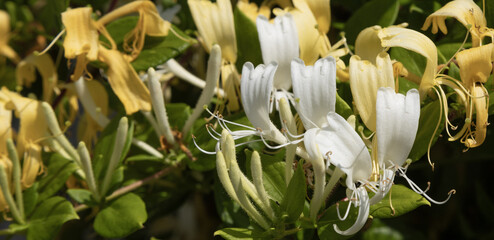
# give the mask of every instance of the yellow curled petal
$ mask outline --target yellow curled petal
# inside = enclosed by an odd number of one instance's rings
[[[487,23],[482,11],[478,5],[474,1],[470,0],[455,0],[448,3],[438,10],[432,14],[428,16],[422,28],[425,32],[432,23],[432,33],[438,33],[438,28],[445,34],[447,34],[447,28],[445,22],[445,18],[452,17],[456,19],[466,27],[468,28],[468,25],[471,25],[470,32],[472,35],[473,46],[478,46],[481,42],[481,34],[480,30],[486,27]]]
[[[376,64],[376,59],[377,55],[386,49],[381,46],[381,40],[378,36],[379,31],[383,29],[378,25],[366,28],[359,33],[356,39],[355,44],[355,54],[359,56],[362,60],[366,60],[371,62],[372,64]]]
[[[92,8],[88,7],[84,7],[82,8],[70,9],[62,13],[62,22],[65,28],[66,34],[63,44],[66,59],[73,59],[80,55],[86,55],[89,60],[93,61],[97,60],[98,52],[98,32],[94,21],[91,16],[92,12]]]
[[[485,83],[491,74],[492,68],[492,56],[494,48],[494,44],[492,43],[478,47],[471,48],[460,52],[456,55],[456,59],[460,68],[460,76],[464,86],[467,88],[471,88],[475,83]]]
[[[409,29],[397,26],[390,26],[392,27],[383,28],[378,32],[378,36],[381,40],[381,46],[385,48],[394,47],[401,47],[419,54],[426,58],[426,67],[421,79],[419,90],[422,101],[430,89],[434,86],[434,82],[437,66],[437,50],[435,44],[426,36],[414,30]]]
[[[240,78],[239,74],[236,69],[235,65],[232,63],[228,63],[224,61],[221,67],[221,73],[222,87],[226,93],[227,101],[228,99],[227,106],[230,111],[235,111],[239,109],[240,104],[239,102],[240,100],[237,95],[239,91],[240,82]]]
[[[472,148],[480,146],[484,141],[486,137],[488,121],[489,95],[485,87],[480,84],[475,84],[475,85],[472,91],[472,98],[473,106],[475,109],[476,116],[475,129],[473,132],[469,132],[465,140],[462,141],[467,148]]]
[[[37,55],[31,54],[26,58],[19,63],[16,70],[17,85],[22,86],[26,86],[30,87],[31,83],[35,81],[36,75],[35,70],[38,70],[42,78],[43,84],[43,101],[50,101],[55,87],[58,79],[57,73],[53,62],[50,56],[46,54],[41,55]]]
[[[10,190],[12,191],[13,184],[12,183],[12,171],[13,165],[11,161],[7,156],[6,154],[0,154],[0,164],[3,165],[7,175],[7,179]],[[3,195],[2,191],[0,191],[0,212],[4,211],[8,211],[9,207]]]
[[[45,116],[41,106],[41,102],[33,99],[22,97],[22,96],[3,87],[2,92],[9,98],[9,102],[7,104],[7,109],[14,110],[15,116],[20,119],[19,131],[17,137],[17,150],[19,154],[23,154],[26,149],[26,145],[31,142],[36,142],[50,135],[49,134]]]
[[[31,187],[35,181],[37,176],[42,172],[42,168],[41,147],[40,145],[32,143],[28,143],[26,147],[26,152],[24,156],[21,181],[22,187],[24,189]]]
[[[8,47],[8,43],[10,39],[10,18],[7,12],[0,10],[0,55],[2,55],[8,58],[14,62],[15,63],[19,63],[20,59],[15,51],[9,46]]]
[[[140,110],[147,111],[151,111],[151,99],[149,90],[145,86],[129,62],[127,62],[122,54],[116,50],[109,50],[101,46],[99,48],[99,54],[100,60],[108,65],[108,68],[106,72],[108,76],[108,80],[113,90],[122,103],[128,115],[132,114]]]
[[[236,62],[237,56],[237,47],[235,30],[234,25],[232,8],[230,0],[218,0],[214,3],[208,0],[188,0],[188,4],[195,23],[199,32],[199,33],[203,40],[205,49],[209,52],[214,44],[220,45],[223,58],[232,63]]]
[[[392,62],[389,56],[386,52],[383,52],[375,58],[376,65],[373,65],[370,61],[362,60],[356,55],[352,56],[350,60],[349,72],[350,76],[350,84],[353,98],[360,116],[366,126],[372,131],[376,132],[376,110],[377,92],[380,87],[388,87],[395,88]]]

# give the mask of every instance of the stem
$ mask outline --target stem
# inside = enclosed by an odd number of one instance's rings
[[[15,196],[17,204],[21,217],[24,218],[24,208],[22,191],[21,182],[21,170],[20,163],[16,149],[12,139],[8,139],[7,141],[8,155],[11,160],[13,164],[13,177],[15,189]]]
[[[170,166],[166,168],[165,168],[146,178],[135,182],[129,185],[123,187],[119,189],[114,192],[109,196],[105,198],[106,201],[110,201],[120,196],[130,192],[142,186],[160,178],[165,175],[172,171],[176,166]],[[89,208],[89,206],[82,204],[74,208],[76,212],[79,212]]]

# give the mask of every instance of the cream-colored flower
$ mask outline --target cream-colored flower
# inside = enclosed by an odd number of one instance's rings
[[[17,54],[8,44],[10,37],[10,17],[6,11],[0,10],[0,56],[4,56],[8,58],[15,63],[18,63],[20,59],[19,58]]]
[[[53,94],[53,91],[57,83],[58,78],[56,69],[52,60],[50,56],[46,54],[41,55],[37,55],[31,54],[20,62],[17,66],[16,71],[17,85],[30,87],[32,83],[36,80],[36,71],[37,69],[42,78],[43,92],[43,101],[50,101]]]
[[[41,147],[39,144],[31,143],[31,142],[27,144],[23,162],[22,167],[22,175],[21,180],[22,188],[26,189],[32,186],[35,181],[37,176],[43,172],[43,165],[41,155]]]
[[[445,18],[452,17],[456,19],[466,27],[471,29],[469,29],[472,36],[472,43],[474,47],[482,44],[482,32],[485,30],[487,23],[483,13],[479,6],[472,0],[455,0],[448,3],[438,10],[429,16],[427,18],[423,25],[422,30],[427,30],[432,23],[432,33],[438,33],[438,28],[445,34],[447,34],[447,28],[445,22]]]
[[[7,139],[12,138],[12,131],[11,127],[12,117],[12,111],[7,109],[6,110],[6,105],[9,101],[9,99],[7,95],[0,91],[0,155],[5,154],[7,153],[7,149],[6,144]]]
[[[129,62],[125,60],[123,54],[116,50],[107,49],[100,45],[99,52],[99,59],[108,64],[108,68],[106,72],[110,84],[113,90],[123,105],[128,115],[132,114],[140,110],[147,111],[151,111],[151,99],[149,91],[145,86]]]
[[[391,60],[389,56],[386,52],[381,52],[374,60],[375,64],[369,61],[360,59],[358,55],[351,56],[349,69],[350,77],[350,85],[354,101],[360,116],[365,125],[372,131],[376,132],[376,102],[378,89],[382,87],[389,87],[395,89],[395,85],[393,73],[393,68]]]
[[[378,35],[379,31],[383,29],[378,25],[366,28],[359,33],[356,39],[355,44],[355,55],[359,56],[361,60],[366,60],[372,63],[372,64],[376,64],[376,58],[381,52],[386,49],[381,45],[381,40]]]
[[[68,59],[73,59],[81,55],[86,56],[87,60],[93,61],[97,60],[98,52],[98,38],[99,38],[97,26],[95,22],[92,18],[92,7],[84,7],[82,8],[70,9],[62,13],[62,22],[65,28],[66,34],[63,44],[65,57]]]
[[[320,33],[325,34],[327,34],[329,31],[331,23],[331,17],[330,0],[306,0],[307,3],[315,18],[317,22],[317,27]]]

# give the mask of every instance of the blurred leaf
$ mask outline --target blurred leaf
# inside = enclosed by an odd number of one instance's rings
[[[413,88],[418,89],[419,86],[413,82],[401,77],[399,79],[399,90],[398,92],[402,94],[406,95],[406,94],[409,90]]]
[[[296,221],[300,216],[303,210],[305,201],[306,193],[306,181],[302,163],[301,161],[291,179],[286,191],[286,194],[281,202],[281,206],[282,210],[288,214],[288,221],[291,222]]]
[[[216,209],[221,220],[226,226],[247,227],[251,224],[249,218],[245,212],[241,209],[239,205],[228,196],[217,176],[216,170],[212,173],[215,174],[215,182],[213,187],[215,204]]]
[[[439,122],[439,126],[434,136],[433,135],[438,122],[442,118],[440,108],[440,104],[438,100],[430,103],[423,107],[421,110],[418,129],[414,144],[408,157],[415,161],[419,160],[424,154],[426,154],[429,148],[429,143],[431,143],[431,146],[436,142],[444,127],[443,121]],[[432,142],[430,141],[433,137]]]
[[[255,67],[259,64],[263,63],[262,56],[258,34],[257,30],[256,23],[252,21],[241,11],[237,8],[235,8],[234,13],[234,20],[238,51],[237,54],[237,60],[236,64],[238,70],[241,70],[244,63],[249,62],[253,63]]]
[[[145,205],[141,198],[135,194],[129,193],[111,202],[98,213],[94,222],[94,228],[97,233],[106,238],[121,238],[126,236],[143,227],[143,223],[147,220],[147,214]]]
[[[353,111],[346,101],[345,101],[341,98],[339,94],[336,95],[336,100],[335,109],[336,113],[340,114],[343,118],[347,119],[350,115],[353,115]]]
[[[77,202],[83,204],[90,204],[94,201],[92,198],[92,194],[89,190],[85,189],[68,189],[67,192],[68,195]]]
[[[57,153],[51,153],[48,158],[47,165],[45,172],[45,177],[41,178],[39,182],[38,191],[39,192],[38,201],[42,201],[52,196],[62,188],[67,180],[78,167],[74,162],[70,160],[65,158]]]
[[[137,72],[142,71],[146,71],[147,69],[164,63],[168,60],[177,56],[185,51],[195,40],[188,36],[175,26],[172,26],[173,31],[169,31],[168,37],[146,37],[144,46],[139,56],[131,64]],[[123,49],[122,45],[125,37],[136,25],[138,21],[138,16],[130,16],[118,19],[110,23],[106,26],[107,30],[121,51]],[[108,42],[102,35],[99,39],[108,43]],[[178,37],[175,33],[180,35]]]
[[[395,217],[400,216],[411,211],[420,206],[425,205],[430,206],[430,203],[423,197],[412,190],[402,185],[393,185],[390,191],[381,201],[376,204],[370,206],[369,216],[370,215],[377,218],[391,218]],[[392,216],[392,210],[390,206],[389,194],[393,194],[391,196],[392,204],[395,210],[395,214]]]
[[[166,104],[166,109],[170,126],[173,129],[181,130],[186,121],[190,115],[191,113],[191,109],[189,105],[182,103],[173,103],[169,104]]]
[[[50,240],[54,239],[58,232],[61,226],[66,222],[73,219],[79,219],[79,218],[72,205],[72,204],[63,198],[58,196],[48,199],[41,204],[34,212],[30,220],[29,225],[27,232],[27,240]]]
[[[346,38],[348,39],[349,43],[354,44],[357,37],[360,32],[367,27],[378,25],[385,27],[392,25],[395,21],[398,15],[399,7],[399,2],[396,0],[373,0],[366,3],[355,12],[346,23],[345,28]]]
[[[488,0],[486,0],[485,3],[485,17],[487,21],[487,26],[492,27],[494,26],[494,1]]]
[[[462,45],[462,43],[447,43],[443,44],[437,45],[437,49],[440,57],[438,62],[443,64],[450,60],[454,55],[460,48]]]
[[[244,239],[266,239],[263,235],[263,233],[255,230],[243,228],[226,228],[219,230],[214,233],[214,236],[220,236],[227,240]]]
[[[39,19],[44,27],[48,32],[56,32],[62,29],[61,13],[65,11],[69,5],[70,0],[46,0],[44,6],[41,10]]]
[[[380,220],[376,218],[372,221],[372,226],[363,233],[362,239],[365,240],[403,240],[404,236],[398,231],[385,224]]]

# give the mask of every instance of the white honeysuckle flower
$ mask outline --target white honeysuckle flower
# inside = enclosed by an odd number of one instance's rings
[[[350,203],[344,217],[340,217],[341,220],[345,220],[352,204],[356,207],[360,207],[356,222],[351,227],[346,230],[341,231],[335,223],[334,226],[335,231],[343,235],[351,235],[356,233],[364,226],[369,214],[369,198],[365,184],[371,175],[372,171],[371,157],[365,144],[349,123],[342,117],[333,111],[327,114],[327,125],[322,128],[311,128],[305,133],[304,140],[306,149],[311,159],[319,159],[326,158],[327,168],[331,163],[347,174],[346,185],[351,192],[348,198]]]
[[[408,91],[406,96],[402,94],[396,93],[394,89],[390,88],[380,88],[377,93],[376,112],[376,122],[378,149],[377,154],[380,165],[384,164],[386,166],[394,165],[400,167],[404,164],[409,154],[414,143],[418,128],[420,112],[420,97],[417,89],[412,89]]]
[[[295,23],[291,14],[289,12],[276,17],[271,25],[265,16],[261,15],[258,16],[256,22],[258,33],[264,64],[268,64],[273,61],[278,63],[278,68],[274,77],[274,89],[283,89],[287,90],[290,89],[292,83],[290,75],[290,62],[295,58],[299,57],[299,45],[297,32]]]
[[[327,57],[318,60],[313,66],[305,66],[304,62],[300,59],[294,59],[291,64],[292,70],[293,91],[296,99],[298,99],[296,106],[298,112],[306,129],[317,128],[322,128],[327,125],[327,121],[326,117],[329,112],[335,112],[336,94],[336,60],[332,57]]]

